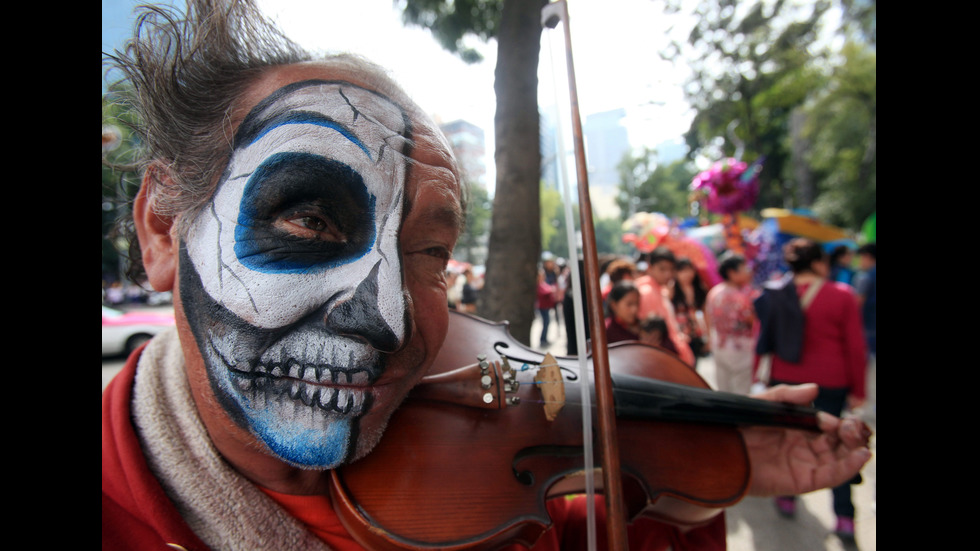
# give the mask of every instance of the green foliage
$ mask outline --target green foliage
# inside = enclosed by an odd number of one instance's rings
[[[474,49],[466,46],[463,42],[465,35],[472,34],[485,42],[497,36],[503,0],[456,0],[452,1],[440,0],[401,0],[395,4],[403,9],[403,20],[406,25],[419,26],[430,30],[440,45],[448,51],[455,53],[468,63],[482,62],[482,56]]]
[[[837,7],[831,1],[757,0],[753,2],[730,0],[701,0],[693,11],[696,22],[684,40],[676,40],[662,54],[690,66],[692,71],[685,93],[697,113],[685,138],[694,156],[711,160],[734,155],[748,162],[765,156],[757,207],[802,207],[815,209],[825,221],[854,229],[875,207],[875,109],[876,93],[874,47],[876,9],[874,0],[837,0]],[[856,42],[840,53],[827,50],[832,31],[854,37]],[[832,8],[843,14],[841,28],[828,29]],[[668,11],[680,11],[685,2],[668,0]]]
[[[631,247],[622,242],[623,229],[621,220],[613,218],[607,218],[594,220],[594,226],[596,237],[596,246],[598,254],[631,254]]]
[[[565,208],[559,191],[542,186],[540,191],[541,197],[541,216],[542,250],[551,252],[557,256],[571,259],[574,255],[569,252],[566,224]],[[622,243],[622,221],[614,218],[603,219],[597,217],[593,222],[596,239],[596,247],[599,254],[609,253],[616,254],[623,254],[628,252],[628,247]],[[572,214],[575,231],[578,236],[581,228],[579,205],[572,204]]]
[[[478,257],[476,250],[486,243],[486,238],[490,228],[490,222],[492,210],[492,204],[486,189],[482,184],[468,183],[466,187],[467,196],[466,215],[466,226],[458,239],[455,255],[461,260],[472,263],[482,263],[484,259]]]
[[[876,210],[876,54],[871,48],[849,42],[843,49],[844,62],[834,70],[826,90],[807,111],[808,116],[804,134],[811,146],[808,152],[807,160],[819,183],[820,194],[814,205],[814,211],[826,222],[857,229],[863,221]]]
[[[785,172],[789,167],[791,154],[786,141],[792,110],[805,101],[810,91],[820,86],[819,57],[809,52],[819,33],[822,17],[830,5],[825,1],[801,5],[783,1],[771,2],[741,3],[730,0],[703,0],[697,8],[698,19],[685,44],[675,43],[673,48],[690,64],[693,73],[685,93],[697,113],[686,138],[692,152],[713,160],[734,155],[750,163],[763,154],[766,158],[765,168],[760,177],[760,206],[783,206],[786,202]]]
[[[111,93],[102,97],[103,151],[102,176],[102,267],[103,277],[121,277],[123,261],[120,252],[125,250],[125,244],[115,242],[113,230],[119,218],[124,218],[131,207],[131,202],[139,187],[138,177],[134,166],[137,149],[136,139],[130,129],[134,116],[122,103],[115,101]]]
[[[646,148],[641,153],[635,155],[631,153],[624,156],[619,166],[621,183],[616,201],[624,220],[636,212],[660,212],[670,217],[685,217],[690,215],[688,201],[690,184],[696,172],[690,161],[678,160],[668,165],[658,164],[656,152]]]
[[[542,182],[540,189],[541,215],[540,223],[541,229],[541,240],[542,250],[546,250],[562,257],[568,257],[566,222],[565,212],[560,191],[545,187]]]

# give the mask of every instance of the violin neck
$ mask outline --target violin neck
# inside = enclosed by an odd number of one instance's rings
[[[818,431],[817,409],[784,403],[756,399],[741,395],[715,391],[622,374],[613,374],[613,386],[616,414],[618,418],[707,423],[740,426],[758,425]]]

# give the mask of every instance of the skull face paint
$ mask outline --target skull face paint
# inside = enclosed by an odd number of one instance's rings
[[[192,221],[180,252],[180,295],[189,325],[203,357],[214,396],[229,416],[290,465],[309,468],[332,468],[352,458],[359,434],[358,420],[371,409],[378,396],[372,386],[384,373],[387,354],[399,350],[410,336],[398,243],[405,189],[408,122],[401,108],[377,93],[344,82],[304,81],[283,87],[253,108],[238,128],[232,155],[212,200]]]

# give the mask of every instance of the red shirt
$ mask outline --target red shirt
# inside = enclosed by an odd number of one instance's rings
[[[829,281],[824,283],[805,312],[804,335],[800,363],[790,363],[773,354],[771,379],[792,383],[815,383],[824,388],[848,388],[853,396],[863,399],[866,395],[866,349],[861,316],[854,293],[848,285]],[[801,297],[809,285],[797,285],[797,292]]]

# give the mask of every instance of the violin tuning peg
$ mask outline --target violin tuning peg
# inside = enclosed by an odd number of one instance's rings
[[[484,374],[486,375],[482,375],[481,380],[481,386],[484,390],[489,389],[492,385],[492,378],[488,375]]]
[[[518,396],[511,396],[506,398],[506,401],[508,405],[513,405],[515,406],[520,404],[520,397]]]

